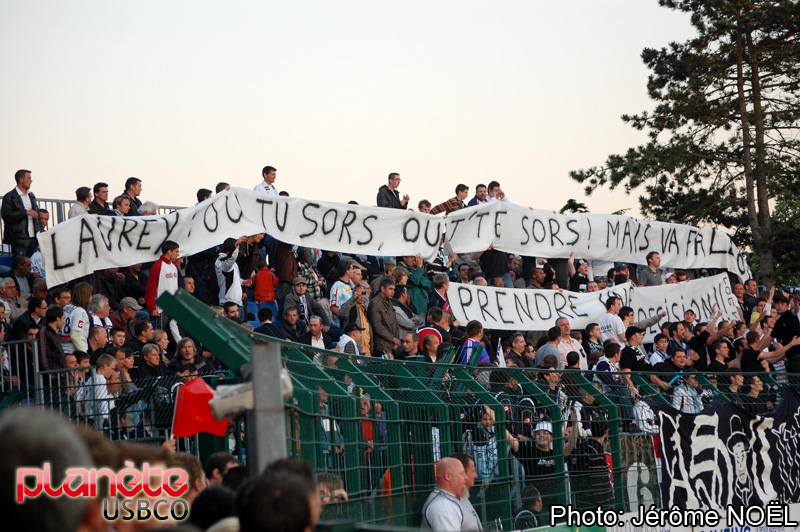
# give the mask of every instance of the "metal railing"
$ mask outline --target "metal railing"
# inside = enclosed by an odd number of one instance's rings
[[[68,219],[67,216],[71,207],[76,203],[76,200],[69,200],[45,198],[36,198],[40,209],[46,209],[50,214],[50,218],[46,228],[50,228]],[[184,208],[180,206],[159,205],[157,208],[157,214],[162,215]],[[2,238],[5,224],[0,224],[0,241]],[[0,207],[3,201],[0,198]]]

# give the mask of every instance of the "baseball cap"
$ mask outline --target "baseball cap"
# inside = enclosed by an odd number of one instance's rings
[[[620,271],[624,271],[628,269],[628,266],[624,264],[620,264],[615,267],[615,271],[620,272]]]
[[[307,284],[307,282],[305,278],[301,276],[299,276],[294,278],[292,284],[294,285],[303,284]]]
[[[644,334],[645,330],[642,329],[634,326],[631,326],[626,329],[625,335],[627,339],[638,333]]]
[[[358,330],[359,331],[363,331],[366,329],[359,327],[356,323],[352,322],[346,325],[344,329],[344,334]]]
[[[538,423],[537,423],[535,427],[534,432],[536,432],[542,430],[549,432],[552,434],[552,425],[550,422],[546,421],[542,421]]]
[[[685,309],[684,313],[689,312],[693,312],[691,313],[697,314],[697,313],[693,307],[689,307]]]
[[[128,307],[133,309],[137,311],[142,309],[142,308],[133,297],[124,297],[120,302],[120,307]]]

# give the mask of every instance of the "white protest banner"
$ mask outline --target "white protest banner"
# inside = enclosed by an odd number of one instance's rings
[[[650,287],[634,287],[631,305],[635,312],[634,322],[641,321],[662,311],[667,312],[666,321],[674,322],[684,319],[684,313],[687,308],[692,308],[697,316],[696,323],[711,321],[715,304],[722,313],[720,320],[741,320],[728,276],[724,273],[715,276],[698,279],[687,282]],[[656,325],[646,331],[646,339],[661,331]]]
[[[455,318],[464,323],[478,319],[486,329],[513,330],[517,331],[534,330],[543,331],[555,326],[555,320],[561,317],[568,318],[573,329],[581,329],[590,323],[595,322],[606,312],[605,304],[610,296],[619,296],[623,304],[634,309],[636,322],[643,321],[664,311],[668,315],[660,321],[678,321],[683,319],[684,312],[688,307],[695,310],[698,322],[710,322],[715,304],[723,312],[722,319],[740,319],[727,275],[721,274],[715,276],[682,283],[650,287],[634,287],[630,283],[592,293],[579,293],[566,291],[525,289],[508,289],[449,283],[448,298]],[[655,325],[646,330],[645,341],[652,341],[652,337],[661,330]]]
[[[555,258],[568,258],[573,251],[578,258],[646,264],[646,256],[651,250],[661,253],[662,267],[677,268],[725,268],[744,280],[752,276],[745,259],[728,235],[711,227],[696,228],[692,226],[634,219],[625,216],[590,214],[561,215],[545,210],[527,208],[501,202],[496,202],[453,212],[447,218],[447,239],[455,252],[460,253],[485,250],[492,244],[498,250],[522,255]]]
[[[94,216],[86,215],[63,222],[38,236],[49,283],[54,286],[99,270],[157,260],[160,254],[160,248],[165,239],[179,242],[182,256],[193,254],[222,243],[226,239],[265,232],[278,240],[295,245],[358,254],[393,256],[420,254],[429,261],[437,254],[445,221],[432,215],[403,210],[309,201],[304,199],[264,195],[251,190],[235,189],[216,195],[200,204],[162,216],[126,217]]]
[[[591,293],[581,293],[555,290],[513,289],[488,287],[450,283],[448,291],[448,298],[454,317],[464,324],[472,320],[479,320],[486,329],[513,330],[547,330],[555,325],[555,320],[561,317],[568,318],[573,328],[579,329],[596,320],[606,312],[605,303],[610,296],[619,296],[625,306],[629,302],[633,288],[631,283]]]

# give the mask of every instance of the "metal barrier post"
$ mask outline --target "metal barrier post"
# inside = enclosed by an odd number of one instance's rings
[[[39,345],[35,340],[32,344],[34,377],[34,380],[36,388],[35,392],[36,402],[37,405],[44,406],[44,389],[42,376],[40,372],[38,351]]]
[[[281,389],[281,356],[279,343],[269,343],[252,345],[251,353],[254,409],[251,416],[252,422],[247,427],[247,444],[248,466],[250,472],[260,473],[269,463],[287,456],[284,405]]]

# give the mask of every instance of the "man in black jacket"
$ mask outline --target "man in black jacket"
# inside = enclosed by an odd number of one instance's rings
[[[281,324],[280,330],[284,335],[286,339],[291,341],[300,342],[300,338],[307,333],[308,329],[306,324],[303,320],[299,320],[299,311],[293,307],[287,307],[284,312],[284,319]]]
[[[24,340],[28,331],[32,328],[41,328],[45,323],[41,321],[46,315],[48,307],[44,299],[39,297],[34,296],[29,299],[28,304],[28,310],[17,318],[13,325],[9,336],[6,340]]]
[[[176,356],[171,360],[167,366],[167,371],[173,373],[177,373],[180,366],[184,364],[193,364],[200,375],[212,373],[214,369],[212,365],[209,361],[198,354],[194,342],[191,338],[183,338],[178,343],[176,347]]]
[[[108,184],[103,182],[98,182],[93,186],[94,200],[89,204],[88,209],[90,214],[103,215],[113,215],[114,213],[110,208],[108,202]]]
[[[66,369],[66,362],[61,341],[57,331],[64,325],[65,319],[64,309],[57,305],[52,305],[46,310],[45,319],[46,326],[41,328],[39,333],[40,341],[40,353],[41,369],[46,370]]]
[[[136,367],[131,372],[132,379],[142,379],[163,376],[167,374],[167,369],[161,359],[160,350],[156,344],[148,343],[143,346],[141,352],[141,356],[136,358]]]
[[[284,340],[286,339],[286,335],[278,328],[272,322],[274,316],[271,308],[265,306],[258,310],[258,319],[261,325],[253,331],[253,332]]]
[[[15,172],[16,187],[7,193],[3,198],[0,214],[4,223],[3,242],[11,246],[13,256],[22,254],[29,257],[38,249],[38,242],[35,236],[41,229],[38,204],[34,195],[30,190],[32,180],[30,171],[22,169]]]
[[[133,353],[140,353],[145,344],[152,341],[154,330],[151,322],[143,320],[138,322],[134,325],[134,330],[135,336],[128,339],[124,345],[124,348],[130,349]]]
[[[377,206],[381,207],[399,209],[406,209],[410,198],[406,193],[401,200],[397,188],[401,181],[399,173],[389,173],[388,180],[388,184],[381,187],[380,188],[377,195]]]

